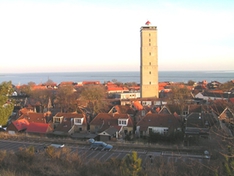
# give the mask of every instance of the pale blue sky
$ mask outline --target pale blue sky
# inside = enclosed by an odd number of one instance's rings
[[[1,60],[0,69],[0,73],[37,72],[63,72],[96,71],[139,71],[140,67],[140,28],[148,20],[154,25],[158,27],[158,45],[159,71],[174,70],[182,71],[191,70],[234,70],[234,0],[219,1],[209,0],[205,2],[202,0],[178,1],[136,0],[40,0],[25,0],[19,1],[7,0],[0,0],[0,56]]]

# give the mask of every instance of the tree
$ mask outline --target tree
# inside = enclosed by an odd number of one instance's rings
[[[169,96],[169,104],[170,104],[179,110],[179,113],[182,114],[185,107],[188,103],[188,101],[192,98],[191,89],[190,91],[186,85],[185,87],[185,85],[181,87],[176,85],[177,86],[172,86],[170,95]]]
[[[63,85],[59,87],[56,93],[55,103],[61,108],[61,112],[67,112],[73,110],[75,110],[76,109],[75,104],[76,106],[76,101],[77,97],[75,93],[74,93],[75,91],[72,85]]]
[[[189,80],[187,84],[190,86],[193,86],[195,82],[196,81],[190,80]]]
[[[0,84],[0,125],[6,125],[8,120],[8,119],[12,113],[14,108],[14,104],[12,100],[8,97],[12,95],[13,91],[12,85],[11,82],[4,82]]]
[[[105,110],[108,106],[107,100],[106,102],[107,95],[105,87],[102,85],[86,85],[88,86],[84,86],[81,92],[79,100],[80,104],[84,104],[91,112],[94,116],[97,113],[105,111]]]
[[[23,85],[19,87],[19,91],[21,95],[27,95],[27,96],[31,95],[32,90],[30,86],[28,85],[24,85],[26,84]]]
[[[42,113],[45,107],[47,107],[49,101],[49,97],[50,98],[52,97],[52,93],[51,90],[46,89],[40,90],[42,89],[37,89],[32,91],[31,92],[31,97],[37,101],[39,101],[40,105],[40,113]]]
[[[132,154],[128,154],[123,161],[121,165],[121,169],[122,173],[123,176],[136,176],[144,174],[140,171],[142,170],[141,164],[142,160],[137,156],[137,152],[133,151]]]
[[[229,82],[226,82],[220,85],[219,87],[222,91],[226,92],[230,91],[232,91],[230,90],[234,88],[234,83],[231,81],[227,81]]]

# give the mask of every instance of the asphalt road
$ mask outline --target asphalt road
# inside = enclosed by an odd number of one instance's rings
[[[203,155],[198,155],[186,153],[171,152],[161,151],[155,151],[147,152],[146,150],[142,149],[135,149],[133,150],[114,146],[112,150],[111,151],[91,150],[89,145],[75,145],[69,144],[71,145],[65,145],[65,147],[67,147],[71,149],[71,153],[76,152],[78,152],[79,156],[81,156],[84,161],[89,162],[93,159],[99,160],[104,162],[109,160],[111,158],[123,159],[126,155],[130,154],[134,151],[138,152],[138,157],[140,157],[141,158],[143,163],[152,163],[156,160],[162,158],[168,162],[172,161],[173,162],[187,162],[195,160],[202,163],[207,162],[209,162],[210,158]],[[44,150],[44,147],[49,145],[48,143],[30,142],[22,141],[0,140],[0,150],[15,151],[19,150],[20,147],[25,148],[29,147],[30,146],[34,146],[39,152]]]

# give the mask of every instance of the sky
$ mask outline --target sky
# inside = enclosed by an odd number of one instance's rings
[[[148,19],[152,25],[157,26],[158,34],[158,63],[159,71],[195,71],[205,70],[209,71],[216,70],[234,70],[234,0],[189,0],[191,1],[182,0],[99,0],[0,0],[0,73],[20,73],[43,72],[75,72],[98,71],[140,71],[140,29]]]

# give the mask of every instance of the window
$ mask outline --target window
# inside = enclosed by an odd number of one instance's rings
[[[149,52],[150,57],[151,56],[151,52]]]
[[[60,118],[55,118],[54,121],[56,123],[60,123]]]
[[[151,71],[149,71],[149,74],[151,74]]]
[[[118,122],[119,126],[126,126],[127,124],[127,119],[119,119]]]
[[[151,85],[151,82],[148,83]]]
[[[149,62],[149,65],[151,65],[151,62]]]
[[[151,36],[150,32],[149,35],[150,36]]]
[[[149,42],[151,42],[151,39],[149,39]]]
[[[75,124],[78,125],[82,125],[83,121],[83,118],[75,118],[74,121]]]
[[[75,123],[81,123],[81,119],[75,119]]]

